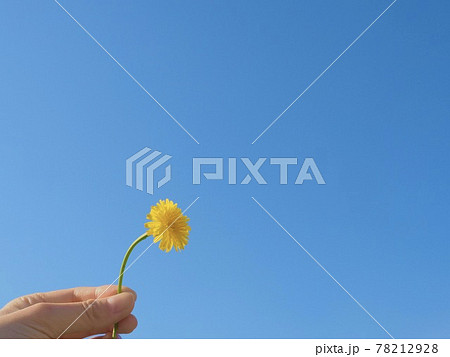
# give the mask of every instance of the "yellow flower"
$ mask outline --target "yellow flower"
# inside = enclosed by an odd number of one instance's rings
[[[188,224],[189,218],[183,214],[180,208],[173,201],[166,199],[165,201],[161,200],[158,202],[156,206],[152,206],[150,213],[146,215],[150,222],[145,223],[145,227],[148,228],[147,235],[153,235],[154,239],[154,243],[160,242],[159,247],[162,250],[168,252],[174,247],[176,251],[183,249],[187,245],[189,232],[191,228]]]

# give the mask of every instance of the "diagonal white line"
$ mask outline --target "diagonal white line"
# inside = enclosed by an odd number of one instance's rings
[[[357,304],[367,315],[371,317],[373,321],[375,321],[378,325],[380,327],[393,339],[395,338],[374,318],[359,302],[325,269],[317,259],[313,256],[284,228],[272,214],[268,212],[266,208],[263,207],[261,203],[260,203],[253,197],[251,197],[270,218],[291,237],[298,246],[318,265],[337,285]]]
[[[135,79],[135,77],[130,74],[103,46],[97,41],[95,37],[84,28],[57,0],[53,1],[78,25],[97,45],[117,64],[136,84],[156,103],[175,123],[186,133],[198,144],[200,144],[181,123],[172,116],[164,106],[157,101],[155,97],[151,95],[141,83]]]
[[[394,0],[367,28],[356,37],[354,41],[324,70],[319,74],[294,101],[284,110],[279,114],[277,118],[270,123],[252,143],[253,144],[266,132],[289,110],[292,106],[294,104],[316,83],[347,51],[375,24],[388,10],[398,0]]]
[[[121,274],[92,302],[63,332],[56,338],[58,339],[80,318],[84,315],[101,296],[129,269],[134,265],[136,261],[140,259],[154,243],[153,241],[149,246],[134,259],[131,264],[129,264],[122,274]],[[155,239],[159,237],[165,233],[188,209],[200,198],[198,196],[186,209],[182,211],[180,215],[157,237],[155,237]]]

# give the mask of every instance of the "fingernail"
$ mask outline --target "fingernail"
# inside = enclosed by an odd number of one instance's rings
[[[134,302],[134,298],[133,294],[126,292],[121,293],[107,298],[107,300],[106,300],[112,311],[116,313],[129,308],[129,306],[133,304]]]
[[[123,292],[127,292],[133,294],[135,301],[137,300],[137,293],[132,289],[128,287],[123,286],[125,287],[123,287]]]
[[[138,300],[137,299],[137,293],[135,291],[130,289],[132,291],[128,291],[133,295],[134,298],[134,301]]]

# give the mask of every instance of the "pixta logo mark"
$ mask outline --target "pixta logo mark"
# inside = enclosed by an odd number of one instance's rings
[[[224,158],[193,158],[193,184],[197,185],[201,183],[202,166],[210,165],[216,166],[213,172],[203,172],[203,176],[208,180],[224,180]],[[299,171],[294,184],[301,185],[307,180],[313,180],[312,174],[318,185],[322,185],[326,184],[313,158],[305,158]],[[259,171],[262,166],[267,160],[267,158],[260,158],[253,164],[249,158],[242,158],[240,159],[245,167],[247,173],[240,183],[244,185],[249,184],[253,178],[258,184],[265,185],[267,182]],[[270,165],[279,166],[279,184],[284,185],[288,184],[288,166],[293,165],[297,166],[298,162],[298,158],[269,158]],[[237,158],[228,158],[228,184],[232,185],[237,184]]]
[[[135,183],[137,189],[143,191],[144,189],[144,169],[146,174],[146,193],[153,194],[154,190],[155,170],[165,164],[171,157],[170,155],[161,155],[161,152],[154,150],[153,152],[148,148],[146,147],[130,157],[126,161],[126,185],[132,187],[133,185],[134,176],[135,176]],[[158,189],[171,180],[171,165],[165,165],[165,175],[157,183]],[[133,173],[135,167],[135,175]]]

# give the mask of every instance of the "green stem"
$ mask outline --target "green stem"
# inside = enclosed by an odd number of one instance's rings
[[[122,287],[123,277],[128,259],[131,253],[138,243],[139,243],[144,240],[148,237],[148,233],[145,233],[139,237],[131,244],[126,253],[123,259],[122,264],[120,269],[120,273],[118,282],[118,286],[117,293],[121,293],[122,291]],[[117,338],[117,330],[118,324],[117,322],[114,326],[112,333],[112,338],[115,339]]]

